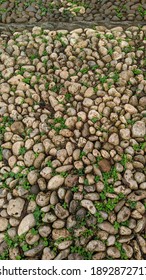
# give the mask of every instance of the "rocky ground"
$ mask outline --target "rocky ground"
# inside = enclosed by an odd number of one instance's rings
[[[81,0],[83,1],[75,0],[40,0],[0,0],[0,21],[3,23],[13,23],[11,22],[20,23],[34,23],[42,21],[42,22],[50,20],[71,22],[74,21],[96,21],[104,19],[108,19],[114,21],[123,21],[127,20],[132,21],[146,20],[146,4],[145,0],[110,0],[112,1],[104,0]]]
[[[69,31],[64,29],[53,31],[36,27],[9,35],[3,32],[0,37],[0,259],[35,259],[60,260],[92,259],[96,260],[105,259],[146,259],[146,124],[146,60],[145,56],[146,36],[146,25],[140,27],[132,26],[126,29],[119,26],[111,29],[101,26],[84,29],[80,28]]]

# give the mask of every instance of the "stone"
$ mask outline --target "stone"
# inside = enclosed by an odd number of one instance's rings
[[[72,187],[77,185],[78,183],[78,175],[74,175],[70,174],[65,178],[65,186],[70,187],[68,188],[72,188]]]
[[[135,122],[135,123],[132,127],[132,136],[138,138],[144,137],[146,134],[146,127],[144,122],[142,121],[139,121]]]
[[[20,148],[24,146],[24,145],[23,141],[16,141],[12,146],[12,151],[14,155],[18,156],[20,153]]]
[[[41,176],[47,180],[51,179],[52,175],[51,172],[52,174],[52,168],[50,167],[45,167],[45,169],[44,167],[40,173]]]
[[[25,165],[29,167],[33,165],[35,159],[35,155],[33,151],[31,150],[27,151],[24,155],[24,161]]]
[[[8,220],[6,218],[2,217],[0,217],[0,232],[2,232],[6,230],[8,226]]]
[[[95,94],[93,87],[90,87],[85,91],[84,96],[85,97],[89,98]]]
[[[55,206],[54,211],[57,217],[61,219],[64,219],[68,217],[69,215],[69,211],[63,208],[60,203],[57,203]]]
[[[131,212],[129,208],[125,206],[123,207],[122,208],[118,213],[117,216],[117,222],[119,223],[127,221],[129,219]]]
[[[24,199],[17,197],[19,198],[13,199],[11,199],[8,204],[7,211],[8,215],[12,216],[16,218],[19,218],[20,217],[24,207],[25,202]]]
[[[53,240],[57,240],[62,237],[63,238],[69,237],[70,235],[69,231],[67,229],[63,228],[64,229],[53,229],[52,232],[52,236]]]
[[[65,70],[60,72],[60,77],[65,80],[69,77],[69,75],[68,71]]]
[[[50,192],[45,193],[43,192],[39,192],[37,195],[36,199],[37,205],[38,205],[42,207],[46,206],[47,205],[48,205],[50,198]]]
[[[96,209],[92,201],[86,199],[82,199],[84,200],[81,200],[81,206],[87,209],[90,213],[94,215],[96,213]]]
[[[50,179],[48,183],[48,187],[47,185],[48,190],[56,190],[60,187],[61,187],[64,182],[64,178],[60,175],[56,175]]]
[[[111,134],[108,140],[109,143],[115,146],[119,145],[119,138],[118,134],[114,133],[112,134]]]
[[[94,252],[101,252],[106,250],[106,246],[105,245],[102,241],[98,240],[92,240],[87,244],[86,249],[87,251]]]
[[[138,112],[136,108],[133,106],[129,104],[125,104],[124,107],[125,111],[130,113],[131,115],[137,113]]]
[[[19,236],[23,234],[24,233],[28,232],[29,230],[29,229],[33,228],[36,224],[36,222],[33,214],[29,214],[25,216],[21,221],[18,227],[18,234]]]
[[[126,140],[130,139],[130,130],[126,128],[127,129],[120,129],[120,135],[122,139]]]
[[[106,159],[103,159],[99,161],[98,164],[98,165],[102,172],[109,172],[111,169],[111,165],[110,161]]]
[[[43,249],[42,260],[53,260],[55,257],[55,252],[48,247],[46,247]]]
[[[104,221],[106,222],[100,223],[99,222],[98,227],[103,230],[109,233],[110,234],[115,234],[119,231],[115,229],[113,225],[108,222]]]
[[[38,176],[38,172],[35,170],[33,170],[29,172],[27,176],[27,178],[30,184],[33,185],[37,182]]]
[[[34,248],[31,249],[25,252],[24,253],[25,256],[29,257],[33,257],[39,253],[39,252],[43,250],[44,246],[43,244],[40,244]]]
[[[11,126],[11,130],[13,133],[21,135],[24,131],[24,124],[20,121],[15,121]]]
[[[120,253],[118,249],[116,247],[112,246],[110,247],[108,247],[107,250],[107,254],[108,256],[113,258],[114,259],[119,259],[120,257]]]

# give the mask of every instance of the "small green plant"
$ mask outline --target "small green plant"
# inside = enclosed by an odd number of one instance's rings
[[[39,58],[39,54],[32,54],[30,57],[31,62],[33,62],[34,59]]]
[[[99,78],[99,81],[103,84],[107,82],[108,77],[107,76],[103,76]]]
[[[116,248],[120,251],[121,257],[121,259],[125,260],[129,259],[128,258],[124,249],[123,248],[121,243],[117,241],[115,243]]]
[[[89,183],[88,179],[84,179],[84,185],[87,186],[89,185]]]
[[[116,230],[120,229],[121,225],[120,227],[120,222],[119,224],[116,220],[114,223],[114,227]]]
[[[79,70],[81,71],[80,72],[83,74],[87,74],[89,70],[89,68],[83,68]]]
[[[135,120],[127,119],[127,124],[133,125],[136,121]]]
[[[78,192],[79,188],[78,186],[75,186],[71,188],[71,191],[75,193],[76,192]]]
[[[30,231],[32,235],[34,235],[38,234],[38,230],[37,230],[34,228],[33,227]]]
[[[81,234],[86,238],[87,238],[94,235],[94,231],[91,229],[87,229]]]
[[[68,208],[68,205],[65,201],[62,205],[63,208],[66,209]]]
[[[47,166],[52,168],[52,161],[50,160],[49,161],[48,160],[46,164]]]
[[[134,151],[144,150],[146,146],[146,142],[143,143],[135,144],[133,146]]]
[[[129,206],[131,209],[135,209],[137,204],[137,202],[129,200],[127,202]]]
[[[144,17],[146,14],[146,10],[142,7],[144,6],[140,5],[138,7],[138,11],[141,16]]]
[[[96,183],[100,181],[100,176],[96,175],[94,179]]]
[[[123,154],[122,157],[121,162],[120,160],[121,165],[125,168],[123,169],[126,170],[126,165],[128,161],[127,154]]]
[[[55,123],[51,124],[50,125],[51,129],[54,129],[58,134],[60,131],[60,130],[68,128],[65,124],[65,120],[66,121],[63,117],[60,117],[56,118],[52,121]]]
[[[83,151],[81,151],[80,154],[80,158],[81,160],[83,156],[86,156],[86,153]]]
[[[26,152],[28,150],[24,147],[20,147],[19,151],[19,155],[24,155]]]
[[[2,253],[0,256],[0,260],[9,260],[9,250],[7,249],[3,252]]]
[[[23,76],[24,72],[25,74],[26,68],[22,67],[21,66],[20,70],[17,71],[17,76],[19,74]]]
[[[104,34],[105,38],[111,40],[115,38],[113,34],[105,34],[105,36]]]
[[[96,212],[94,216],[96,217],[98,223],[102,223],[104,220],[100,213],[101,212]]]
[[[99,119],[96,117],[94,117],[90,120],[94,123],[96,123]]]
[[[31,78],[29,77],[25,78],[23,78],[23,82],[30,85]]]
[[[72,94],[68,93],[66,93],[65,96],[66,101],[69,102],[71,100],[72,96]]]
[[[122,19],[123,15],[122,10],[119,8],[115,8],[116,14],[116,16],[120,19]]]
[[[108,54],[111,55],[113,54],[114,50],[111,48],[108,49]]]
[[[136,75],[138,75],[142,73],[143,72],[139,69],[134,69],[132,72]]]
[[[36,225],[37,227],[41,225],[42,215],[44,213],[41,212],[41,208],[37,205],[33,213],[36,223]]]
[[[69,174],[66,172],[60,172],[60,175],[64,178],[66,178]]]
[[[94,64],[96,65],[91,66],[91,70],[94,70],[99,69],[99,65],[98,64]]]
[[[28,181],[25,181],[22,185],[24,189],[29,190],[30,190],[31,186]]]
[[[3,156],[2,152],[3,150],[0,146],[0,160],[1,162],[3,160]]]
[[[82,256],[85,260],[91,260],[92,259],[92,255],[93,253],[86,250],[82,247],[78,246],[71,246],[70,250],[71,248],[71,253],[77,253]]]

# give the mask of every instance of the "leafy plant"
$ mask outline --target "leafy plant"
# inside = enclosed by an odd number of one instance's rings
[[[20,147],[19,152],[20,155],[24,155],[26,153],[27,149],[24,147]]]
[[[126,165],[128,161],[127,154],[123,154],[122,157],[121,162],[120,160],[121,165],[125,168],[123,169],[126,170]]]
[[[77,253],[82,256],[85,260],[91,260],[92,259],[92,255],[93,253],[86,250],[82,247],[78,246],[71,246],[70,251],[71,249],[71,253]]]
[[[136,75],[138,75],[142,73],[143,72],[139,69],[135,69],[131,71]]]
[[[75,186],[71,188],[71,191],[75,193],[76,192],[78,192],[79,188],[78,186]]]
[[[123,248],[121,243],[117,241],[115,243],[116,248],[120,251],[121,257],[121,259],[125,260],[129,259],[128,258],[124,249]]]
[[[144,150],[146,146],[146,142],[143,143],[135,144],[133,146],[134,151]]]

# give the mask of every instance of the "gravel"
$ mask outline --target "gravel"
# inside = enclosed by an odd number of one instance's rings
[[[70,32],[64,29],[51,31],[37,26],[30,31],[15,32],[11,35],[1,34],[0,41],[0,181],[0,245],[1,259],[78,259],[145,259],[146,249],[145,239],[146,179],[145,173],[146,131],[146,113],[145,38],[146,25],[138,29],[135,25],[124,30],[121,26],[108,29],[102,25],[94,28],[76,29]],[[35,12],[37,8],[32,1],[32,6],[26,8],[28,14]],[[83,15],[85,10],[81,9]]]

